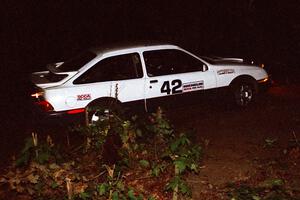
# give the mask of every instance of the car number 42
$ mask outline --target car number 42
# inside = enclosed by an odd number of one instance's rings
[[[182,88],[181,90],[182,85],[182,81],[179,79],[174,79],[176,80],[172,80],[170,84],[170,81],[164,81],[161,88],[161,93],[167,93],[168,95],[171,94],[175,94],[182,93]]]

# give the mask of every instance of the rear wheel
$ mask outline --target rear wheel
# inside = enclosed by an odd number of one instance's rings
[[[93,102],[87,106],[87,110],[86,123],[90,125],[91,124],[96,124],[97,122],[107,120],[115,115],[119,115],[121,110],[121,108],[120,104],[117,100],[113,99],[101,99],[94,102]]]
[[[256,94],[255,83],[252,81],[240,81],[236,83],[235,83],[233,87],[234,98],[235,104],[239,106],[240,107],[246,107],[253,103],[253,102],[255,99]]]

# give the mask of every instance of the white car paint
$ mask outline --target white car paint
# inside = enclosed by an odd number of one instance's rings
[[[128,102],[150,98],[160,97],[169,95],[160,91],[165,81],[181,80],[182,84],[178,90],[184,91],[189,91],[190,83],[195,83],[195,90],[203,90],[229,86],[230,83],[237,77],[243,75],[247,75],[258,81],[258,80],[267,79],[268,75],[264,69],[258,66],[243,63],[243,59],[228,58],[217,58],[224,63],[218,64],[212,64],[177,46],[166,44],[160,45],[145,45],[131,46],[112,48],[102,48],[92,50],[97,56],[76,71],[66,72],[59,72],[59,68],[63,63],[59,63],[49,68],[55,74],[66,74],[66,77],[59,81],[53,82],[45,81],[45,75],[50,71],[36,72],[32,74],[32,80],[38,87],[42,89],[42,94],[44,99],[51,104],[54,112],[65,111],[75,109],[84,108],[95,99],[106,97],[118,98],[119,102]],[[126,80],[100,82],[81,84],[72,83],[85,72],[104,59],[119,55],[129,54],[130,53],[138,53],[142,65],[143,77],[134,79]],[[173,49],[181,51],[201,61],[207,67],[206,71],[192,72],[148,77],[143,52],[148,51],[162,50],[163,49]],[[158,81],[154,83],[149,82],[153,80]]]

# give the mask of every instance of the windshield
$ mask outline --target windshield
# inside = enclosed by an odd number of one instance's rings
[[[87,51],[65,62],[57,68],[58,71],[63,72],[77,71],[83,66],[96,57],[96,54],[93,53],[89,51]]]

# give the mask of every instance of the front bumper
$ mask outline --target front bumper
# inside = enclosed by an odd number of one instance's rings
[[[264,79],[256,81],[258,82],[258,91],[261,92],[266,92],[272,85],[272,80],[270,76]]]

